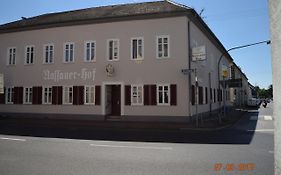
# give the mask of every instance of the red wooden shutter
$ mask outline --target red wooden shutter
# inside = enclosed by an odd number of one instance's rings
[[[5,104],[5,95],[6,91],[4,87],[4,94],[0,94],[0,104]]]
[[[130,85],[126,85],[125,88],[125,105],[131,105],[131,86]]]
[[[95,105],[100,105],[101,103],[101,86],[95,86]]]
[[[37,87],[37,104],[42,104],[42,87],[40,86],[41,87]]]
[[[14,87],[14,97],[15,95],[14,100],[14,104],[23,104],[23,87]]]
[[[149,85],[144,85],[144,105],[149,105]]]
[[[63,91],[62,86],[58,86],[57,89],[57,104],[60,105],[62,104]]]
[[[170,100],[170,105],[175,106],[177,105],[177,88],[176,84],[172,84],[171,86],[170,84],[170,95],[171,99]]]
[[[57,86],[53,86],[52,89],[52,104],[55,105],[57,104],[57,92],[58,94],[57,90]]]
[[[84,86],[79,86],[79,105],[83,105],[84,103]]]
[[[38,88],[36,87],[32,87],[32,104],[38,104],[38,95],[37,97],[38,93]]]
[[[83,105],[84,103],[84,86],[73,86],[73,105]]]
[[[155,85],[150,85],[150,105],[157,105],[157,86]]]

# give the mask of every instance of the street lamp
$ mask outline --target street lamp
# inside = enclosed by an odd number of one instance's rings
[[[254,43],[244,45],[233,47],[229,49],[228,49],[226,53],[227,53],[230,51],[238,49],[240,49],[256,45],[261,44],[265,44],[263,43],[269,44],[272,42],[269,40],[264,40],[266,41],[262,41]],[[222,59],[225,54],[225,53],[222,53],[219,59],[218,64],[218,88],[220,91],[220,63]],[[224,107],[224,111],[223,115],[225,116],[225,95],[226,95],[224,91],[224,99],[223,97],[224,103],[223,101]],[[221,122],[221,117],[219,114],[219,122]],[[224,84],[224,89],[225,87],[225,82]]]

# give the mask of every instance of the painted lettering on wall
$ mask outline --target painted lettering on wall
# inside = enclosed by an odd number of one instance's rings
[[[83,81],[89,80],[94,81],[95,79],[96,68],[91,70],[86,68],[82,68],[81,71],[66,72],[61,70],[49,71],[51,70],[43,70],[43,79],[47,81],[52,81],[57,82],[65,80],[85,80]]]

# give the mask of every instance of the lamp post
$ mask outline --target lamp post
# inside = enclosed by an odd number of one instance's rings
[[[265,44],[263,43],[269,44],[272,42],[269,40],[264,40],[266,41],[262,41],[254,43],[244,45],[233,47],[229,49],[228,49],[226,53],[227,53],[230,51],[238,49],[240,49],[256,45],[261,44]],[[222,59],[225,54],[225,53],[222,53],[219,59],[218,64],[218,88],[220,91],[220,63]],[[223,98],[224,102],[223,101],[224,107],[224,111],[223,115],[225,116],[225,98]],[[219,122],[221,122],[221,117],[219,114]],[[224,89],[225,87],[225,81],[224,83]],[[226,95],[225,93],[224,96]]]

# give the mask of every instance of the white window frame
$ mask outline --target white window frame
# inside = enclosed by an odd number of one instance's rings
[[[70,105],[74,104],[73,103],[73,94],[74,96],[73,91],[73,86],[63,86],[63,104]],[[72,88],[72,98],[70,103],[69,93],[70,95],[70,90],[68,89]],[[68,96],[68,101],[66,101],[66,92]]]
[[[170,36],[168,35],[160,35],[156,37],[156,57],[157,59],[161,59],[170,58]],[[167,38],[168,39],[168,43],[166,44],[168,44],[167,49],[167,56],[164,56],[164,45],[163,41],[164,43],[164,38]],[[158,41],[161,37],[162,41],[162,47],[161,45],[162,49],[162,55],[160,58],[159,53],[158,45],[159,45]]]
[[[5,98],[6,104],[13,104],[14,92],[14,87],[7,87],[6,90],[5,94],[6,100]],[[10,95],[7,94],[10,93]],[[9,96],[10,98],[11,99],[8,98]]]
[[[63,63],[74,63],[75,57],[75,43],[73,42],[66,42],[64,43],[63,52]],[[72,48],[73,55],[72,53],[73,57],[71,62],[70,60],[70,52],[71,50],[70,49],[70,45],[73,45],[73,50]],[[68,61],[66,60],[66,50],[67,52],[66,48],[68,44],[69,48],[69,52],[68,56],[69,56],[67,59],[68,59]]]
[[[24,65],[33,65],[35,60],[35,46],[33,45],[27,45],[25,48],[25,56]],[[29,47],[29,49],[33,48],[33,52],[32,53],[30,49],[29,57],[30,58],[28,58],[27,59],[28,55],[27,57],[28,51],[27,51]],[[31,64],[31,59],[30,61],[31,57],[31,52],[33,55],[32,63]],[[29,59],[29,63],[26,61]]]
[[[96,60],[96,50],[97,52],[96,47],[96,41],[92,41],[94,40],[90,41],[85,41],[84,46],[84,62],[95,62]],[[87,49],[88,51],[87,45],[90,44],[90,49],[89,56],[90,54],[90,59],[87,58]],[[92,44],[94,44],[94,53],[92,53]]]
[[[16,54],[17,48],[15,47],[9,47],[7,50],[7,65],[12,66],[12,65],[16,65]],[[13,52],[10,52],[11,51]]]
[[[133,37],[135,38],[131,38],[131,60],[143,60],[144,58],[144,38],[142,37]],[[136,40],[137,40],[137,51],[136,49],[137,53],[137,58],[132,57],[134,56],[133,53],[133,41]],[[139,47],[139,40],[143,41],[142,42],[142,44],[141,47],[142,45],[141,51],[142,55],[140,58],[139,54],[139,50],[140,52]]]
[[[46,86],[42,88],[42,104],[52,104],[52,95],[53,91],[52,90],[52,86]],[[45,89],[47,89],[47,97],[46,95],[47,99],[46,101],[48,102],[45,102],[45,91],[46,93]],[[51,95],[51,99],[50,100],[49,95]]]
[[[143,105],[144,101],[144,89],[142,84],[132,84],[131,87],[131,105],[137,105],[135,106],[139,105]],[[134,93],[133,91],[134,87],[137,87],[137,96],[136,94],[137,101],[135,104],[133,99],[134,97],[133,93]],[[141,102],[139,99],[139,88],[141,88],[141,94],[142,92],[141,97]]]
[[[164,106],[170,106],[171,95],[170,94],[170,84],[157,84],[157,105]],[[161,104],[159,101],[159,89],[160,85],[163,89],[162,88],[163,93],[162,91],[162,97],[163,101]],[[169,102],[165,103],[165,98],[164,100],[165,94],[164,87],[167,86],[168,88],[167,92],[168,96],[168,101]]]
[[[120,48],[120,44],[119,39],[108,39],[107,42],[107,60],[109,61],[119,61],[119,57],[120,51],[119,53]],[[113,48],[112,54],[113,54],[112,60],[110,60],[109,56],[110,57],[109,47],[110,48],[109,44],[112,40],[113,44]],[[115,58],[114,53],[115,53],[114,50],[116,49],[114,49],[116,46],[114,44],[115,40],[117,43],[117,56]]]
[[[95,86],[93,85],[86,85],[88,86],[84,86],[84,104],[87,105],[94,105],[95,103]],[[86,101],[87,95],[88,95],[90,103]],[[88,94],[87,94],[87,88],[91,89],[90,90],[89,92],[88,93],[90,94]],[[92,96],[90,95],[93,94],[93,99],[91,99]],[[93,91],[92,92],[91,90],[93,87]]]
[[[43,64],[53,64],[54,62],[54,54],[55,56],[54,52],[55,48],[53,43],[51,43],[43,45]],[[46,63],[46,54],[47,50],[46,50],[47,48],[48,46],[48,54],[47,52],[48,57],[48,61]],[[50,46],[52,46],[53,50],[52,51],[52,55],[50,51]],[[50,56],[52,56],[52,61],[50,61]]]
[[[24,87],[23,90],[23,104],[32,104],[33,92],[33,91],[32,87]],[[26,89],[28,93],[27,100],[26,102],[26,99]]]

